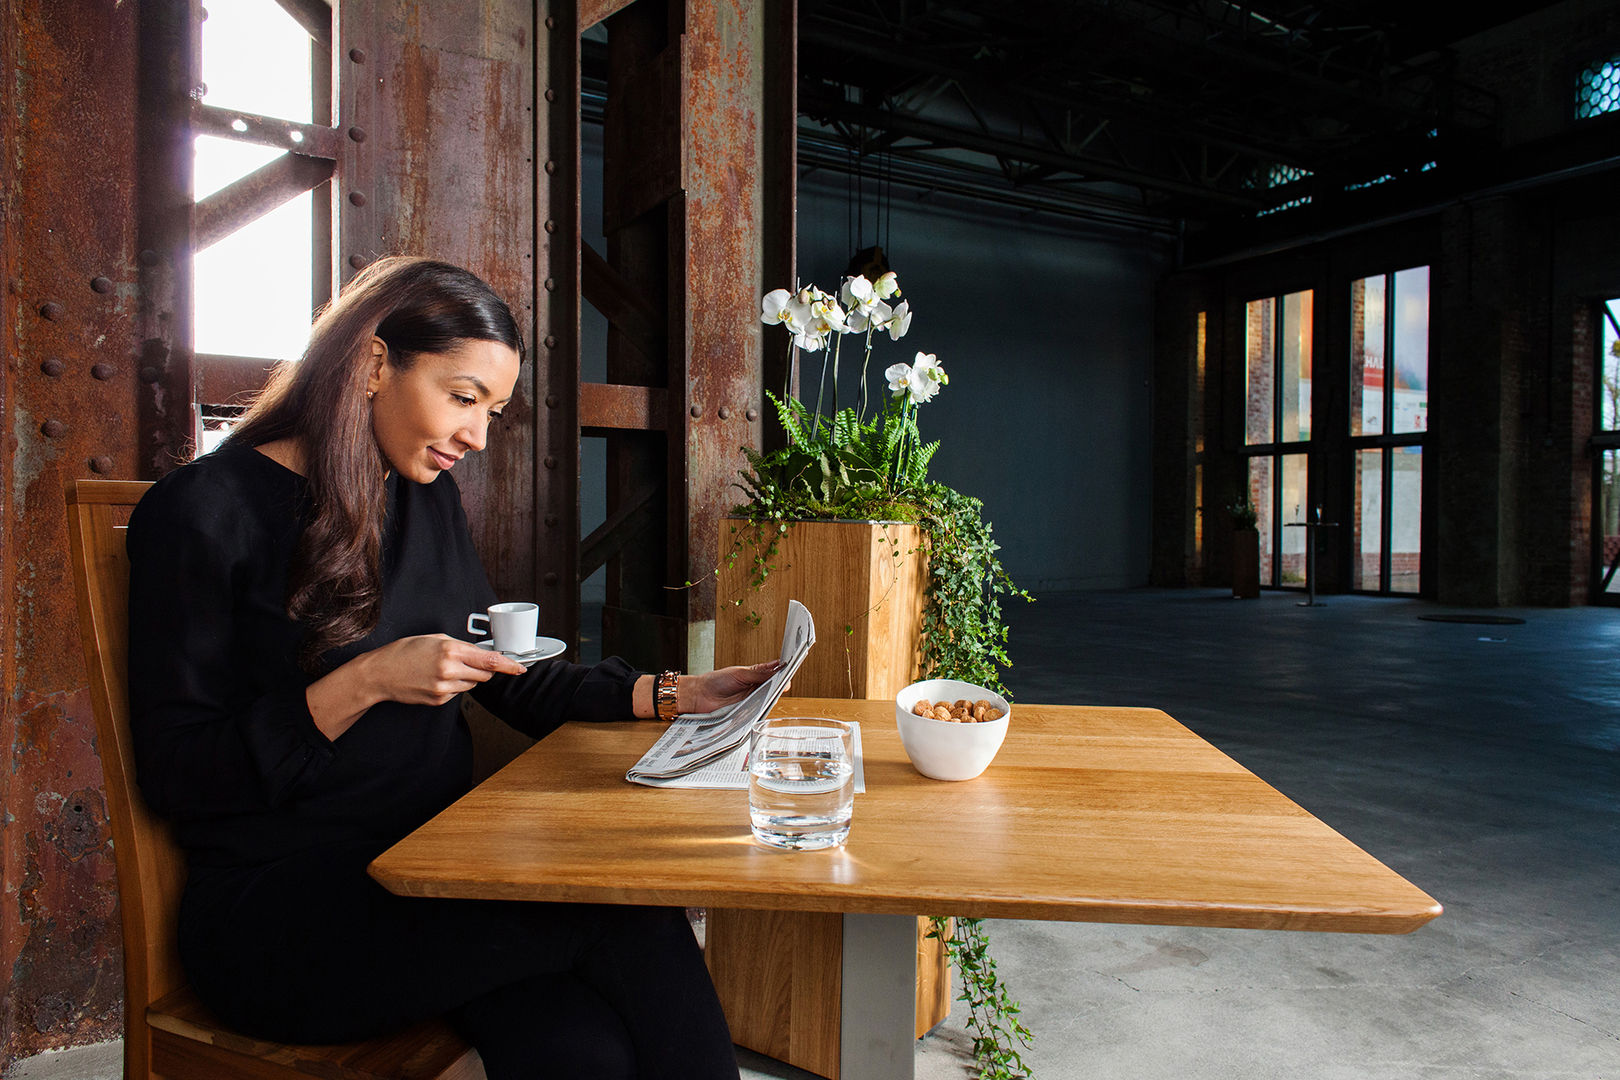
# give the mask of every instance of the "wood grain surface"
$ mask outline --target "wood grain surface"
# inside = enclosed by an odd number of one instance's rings
[[[912,769],[900,743],[890,702],[783,698],[775,714],[825,716],[862,721],[867,792],[857,795],[848,845],[827,852],[789,853],[765,848],[751,840],[745,792],[657,789],[627,783],[623,774],[661,731],[649,723],[568,724],[376,860],[371,873],[395,893],[418,895],[906,914],[937,913],[1013,918],[1382,933],[1410,932],[1441,913],[1434,900],[1167,715],[1157,710],[1019,704],[1002,752],[979,779],[955,783],[928,780]]]
[[[715,664],[756,663],[779,656],[789,597],[802,602],[814,620],[818,640],[794,678],[793,689],[798,695],[849,698],[887,698],[915,680],[919,660],[926,566],[919,527],[904,523],[807,521],[793,523],[778,541],[778,554],[769,560],[773,568],[760,589],[750,586],[752,560],[765,552],[745,542],[733,566],[724,566],[737,536],[747,536],[748,526],[737,519],[724,524],[738,526],[737,535],[722,527],[717,598]],[[750,622],[750,613],[760,616],[757,624]]]

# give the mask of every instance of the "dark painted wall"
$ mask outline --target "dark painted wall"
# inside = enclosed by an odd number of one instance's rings
[[[1010,574],[1031,591],[1137,586],[1147,583],[1150,553],[1151,380],[1154,288],[1169,259],[1163,245],[1146,237],[1099,232],[1077,223],[917,200],[914,193],[897,188],[886,211],[887,254],[915,315],[909,335],[897,343],[884,337],[873,351],[872,393],[885,393],[881,370],[920,351],[935,353],[952,380],[919,414],[923,438],[944,440],[930,475],[984,502]],[[799,195],[798,266],[802,281],[835,289],[855,246],[846,227],[848,198],[842,179],[802,178]],[[767,348],[785,348],[784,332],[768,334]],[[858,362],[859,350],[845,348],[843,366]],[[806,380],[813,383],[817,367],[806,366]],[[871,191],[865,213],[870,229]]]

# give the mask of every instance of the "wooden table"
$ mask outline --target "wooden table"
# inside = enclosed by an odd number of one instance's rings
[[[830,962],[835,978],[796,976],[779,1005],[799,1029],[800,996],[832,996],[842,1031],[833,1033],[837,1057],[815,1070],[845,1080],[912,1076],[915,924],[917,914],[1377,933],[1408,933],[1440,914],[1439,904],[1160,710],[1016,704],[1008,738],[989,770],[971,782],[932,781],[913,771],[899,741],[890,700],[783,699],[775,715],[816,715],[861,721],[867,791],[856,797],[852,830],[845,848],[813,853],[783,853],[752,842],[745,792],[646,788],[623,781],[624,773],[661,731],[648,723],[566,725],[376,860],[370,872],[390,890],[404,895],[651,904],[785,911],[784,934],[808,927],[807,952],[815,954],[814,927],[841,922],[841,946]],[[794,1030],[795,1041],[825,1042],[825,1032]]]

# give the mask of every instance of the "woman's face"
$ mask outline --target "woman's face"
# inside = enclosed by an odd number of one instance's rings
[[[388,465],[406,478],[419,483],[430,483],[467,453],[485,448],[490,422],[510,400],[521,363],[515,350],[496,341],[470,340],[442,353],[419,353],[410,367],[402,370],[392,365],[380,341],[373,341],[380,359],[370,381],[373,433]]]

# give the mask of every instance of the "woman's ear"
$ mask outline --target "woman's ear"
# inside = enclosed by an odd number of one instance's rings
[[[373,336],[371,340],[370,371],[367,384],[367,397],[370,398],[381,388],[387,359],[387,347],[380,337]]]

